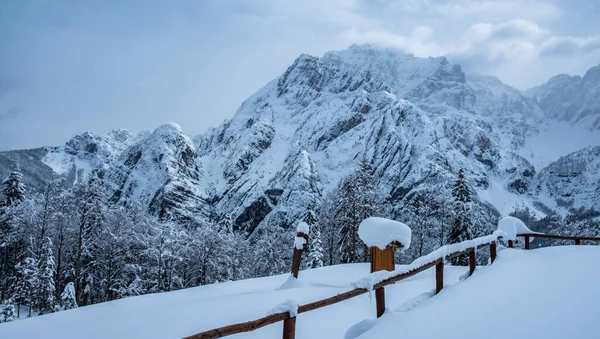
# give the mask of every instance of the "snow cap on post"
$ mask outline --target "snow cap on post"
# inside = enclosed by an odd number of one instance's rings
[[[296,249],[301,250],[307,245],[309,233],[309,225],[305,222],[302,221],[298,223],[297,228],[297,234],[295,238],[294,245]]]
[[[507,235],[503,236],[506,240],[516,240],[518,234],[522,234],[529,233],[527,234],[535,233],[530,230],[521,220],[515,217],[509,216],[505,216],[499,220],[498,226],[498,230],[503,232]],[[533,240],[533,238],[530,239]]]
[[[388,219],[377,217],[369,217],[360,223],[358,233],[361,240],[369,247],[377,247],[382,250],[383,250],[389,245],[394,242],[398,242],[402,245],[403,249],[407,249],[410,247],[411,237],[411,229],[403,223]]]
[[[297,228],[297,232],[299,233],[303,233],[307,235],[309,235],[309,226],[306,222],[302,221],[298,223]]]

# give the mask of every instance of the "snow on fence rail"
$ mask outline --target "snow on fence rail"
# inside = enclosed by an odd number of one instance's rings
[[[355,288],[349,291],[321,300],[298,306],[296,315],[338,303],[375,290],[378,317],[385,308],[384,286],[395,283],[415,275],[432,267],[436,266],[436,293],[440,292],[443,287],[443,271],[444,261],[465,254],[469,254],[469,276],[474,272],[476,261],[476,249],[485,246],[489,246],[492,264],[496,257],[496,242],[505,233],[497,231],[491,235],[469,240],[456,244],[444,246],[425,256],[416,259],[408,267],[390,272],[384,271],[375,272],[353,284]],[[271,314],[265,317],[251,321],[234,324],[210,330],[186,337],[185,339],[199,339],[218,338],[239,333],[248,332],[283,320],[283,339],[295,339],[296,316],[292,316],[287,309],[279,313]]]

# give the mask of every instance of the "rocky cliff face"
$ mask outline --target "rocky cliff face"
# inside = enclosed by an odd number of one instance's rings
[[[206,199],[199,184],[201,171],[196,163],[197,153],[191,140],[183,133],[178,125],[171,123],[162,126],[125,149],[106,171],[105,180],[111,202],[127,206],[133,204],[139,204],[147,209],[152,214],[167,219],[173,219],[192,225],[201,223],[208,215],[206,208]]]
[[[600,204],[600,146],[595,147],[589,147],[562,157],[545,168],[536,176],[533,187],[533,193],[538,196],[543,197],[550,207],[555,209],[576,207],[593,208],[597,209]]]
[[[313,206],[363,159],[370,163],[382,197],[398,207],[417,187],[452,184],[459,169],[464,168],[469,184],[476,192],[476,205],[506,213],[518,206],[534,206],[539,202],[558,210],[579,206],[598,206],[598,152],[596,148],[585,149],[570,155],[556,154],[557,161],[546,168],[535,168],[528,152],[522,152],[528,139],[539,134],[549,120],[562,122],[567,129],[574,122],[593,118],[600,101],[591,94],[600,84],[593,68],[584,78],[554,78],[526,95],[492,77],[465,75],[460,66],[451,64],[446,58],[419,58],[391,49],[381,49],[370,46],[353,46],[346,50],[328,53],[321,58],[303,54],[282,74],[245,101],[231,120],[190,140],[177,125],[169,124],[136,136],[120,130],[103,137],[87,133],[74,138],[62,147],[0,153],[0,164],[7,168],[9,159],[27,159],[49,176],[65,175],[74,183],[81,182],[94,168],[101,172],[111,202],[127,206],[139,204],[153,214],[191,224],[201,223],[214,214],[230,217],[236,229],[249,235],[259,227],[271,223],[290,225],[308,206]],[[557,102],[551,93],[570,90],[585,83],[587,94],[569,98],[578,108],[577,113],[571,115],[550,103]],[[562,169],[571,159],[577,159],[577,169],[567,181]]]

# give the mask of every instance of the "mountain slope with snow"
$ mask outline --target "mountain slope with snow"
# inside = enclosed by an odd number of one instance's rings
[[[175,218],[185,223],[202,223],[209,215],[232,219],[235,228],[250,235],[258,228],[270,223],[288,226],[309,207],[313,207],[364,159],[370,164],[382,198],[393,208],[405,205],[416,190],[450,187],[461,167],[475,195],[476,209],[490,215],[494,210],[505,215],[521,205],[535,209],[537,201],[563,212],[571,207],[594,206],[593,195],[578,195],[567,205],[557,202],[555,191],[537,188],[558,186],[557,176],[547,175],[546,167],[559,159],[587,147],[600,145],[600,131],[575,122],[593,118],[599,101],[594,93],[600,84],[595,67],[582,78],[559,76],[525,94],[492,77],[465,74],[460,65],[452,64],[445,58],[418,58],[395,49],[383,49],[368,45],[355,45],[345,50],[328,52],[322,58],[302,54],[281,76],[267,84],[244,102],[233,117],[221,125],[191,139],[177,126],[168,125],[134,136],[125,131],[117,131],[104,136],[85,133],[58,147],[0,153],[0,175],[6,176],[17,162],[28,164],[28,171],[37,175],[24,175],[32,189],[42,189],[45,178],[66,177],[69,183],[83,183],[92,169],[99,172],[111,202],[127,206],[138,205],[155,215]],[[583,174],[593,180],[597,175],[586,163]],[[562,109],[568,106],[582,109],[572,116]],[[559,183],[572,191],[571,183],[563,180]],[[563,91],[575,91],[577,95],[561,95]],[[594,162],[594,156],[581,161]]]
[[[526,93],[536,99],[547,117],[555,120],[564,121],[574,124],[581,124],[592,130],[600,131],[600,102],[598,98],[600,94],[600,65],[588,69],[583,77],[577,76],[571,76],[564,74],[558,75],[552,78],[546,83],[528,90]]]

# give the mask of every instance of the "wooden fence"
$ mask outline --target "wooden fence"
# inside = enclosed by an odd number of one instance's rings
[[[497,252],[496,243],[499,237],[494,240],[458,251],[449,254],[445,256],[425,263],[419,267],[391,277],[372,286],[375,293],[377,318],[381,316],[385,309],[385,295],[384,286],[395,283],[413,276],[435,266],[436,278],[436,294],[443,290],[444,261],[463,255],[469,255],[469,277],[476,269],[476,248],[489,247],[491,263],[495,261]],[[292,317],[288,312],[282,312],[251,321],[224,326],[186,337],[185,339],[201,339],[218,338],[239,333],[248,332],[272,324],[283,321],[283,339],[295,339],[296,316]],[[366,288],[356,288],[347,292],[314,302],[298,306],[298,314],[307,312],[338,303],[369,292]],[[530,239],[534,237],[575,241],[575,244],[580,245],[581,241],[600,241],[600,238],[592,237],[566,236],[533,233],[529,234],[520,234],[516,236],[525,238],[525,249],[530,249]],[[512,241],[508,241],[510,247],[512,247]]]
[[[517,234],[517,237],[524,237],[524,246],[526,250],[530,249],[530,239],[533,238],[556,239],[557,240],[567,240],[574,241],[574,245],[581,245],[581,241],[600,241],[600,237],[573,236],[557,235],[546,234],[538,233],[525,233],[521,234]],[[509,241],[509,247],[511,247],[511,243]]]
[[[436,267],[436,294],[442,290],[443,286],[444,259],[448,260],[463,255],[469,255],[469,276],[475,271],[476,259],[476,248],[489,247],[491,261],[493,263],[496,257],[496,240],[488,242],[467,249],[448,254],[443,258],[432,260],[424,264],[419,267],[391,277],[372,286],[375,293],[377,317],[381,316],[385,309],[385,297],[384,286],[395,283],[413,276],[430,268]],[[283,321],[283,339],[294,339],[295,335],[296,317],[291,317],[288,312],[282,312],[251,321],[234,324],[210,330],[187,337],[184,339],[198,339],[219,338],[234,334],[253,331],[254,330],[278,322]],[[347,292],[314,302],[298,306],[298,314],[307,312],[335,304],[368,292],[366,288],[356,288]]]

